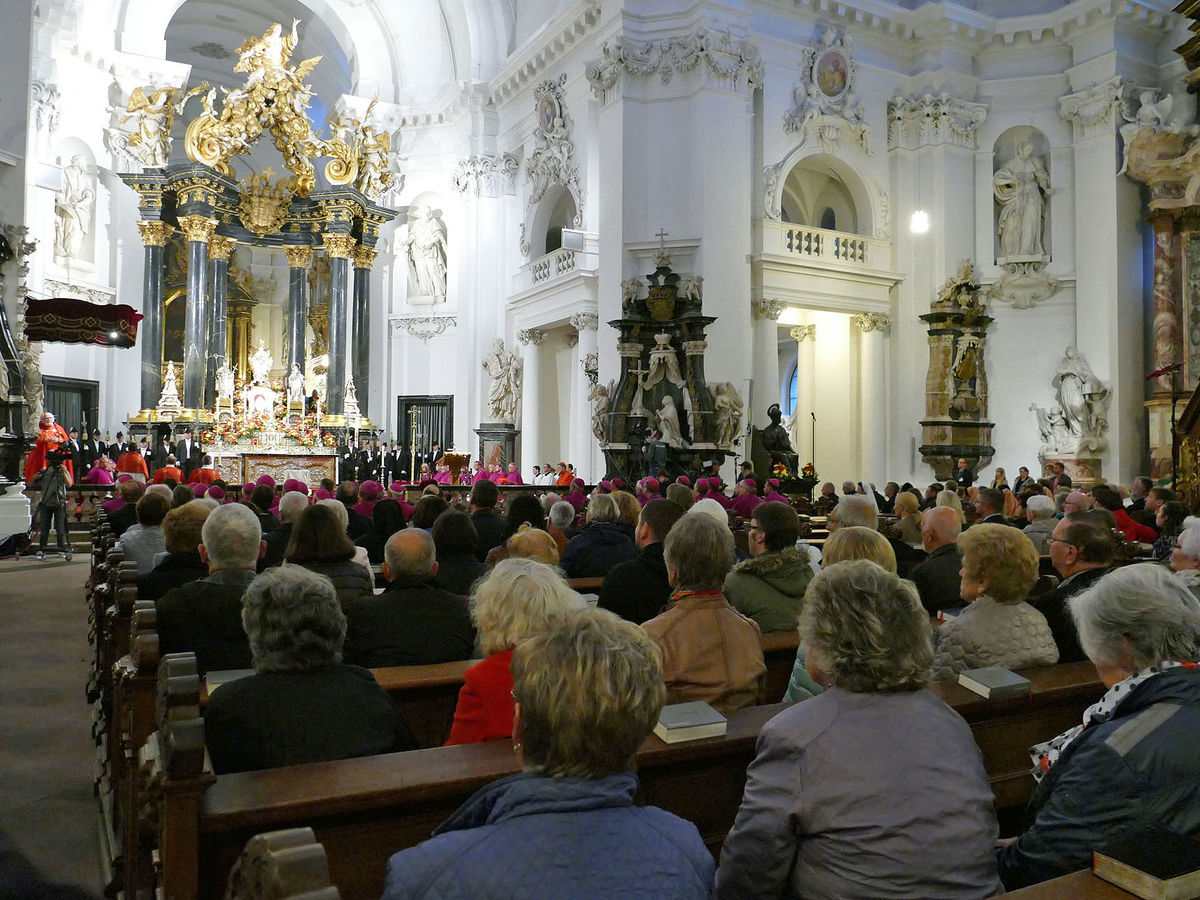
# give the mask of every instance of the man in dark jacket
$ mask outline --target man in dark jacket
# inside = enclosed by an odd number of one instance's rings
[[[936,614],[939,610],[963,606],[960,589],[961,556],[958,550],[957,541],[961,528],[957,511],[949,507],[936,507],[923,514],[921,526],[923,547],[930,556],[912,570],[911,579],[916,586],[923,605],[930,614]]]
[[[280,498],[278,509],[278,527],[264,534],[265,550],[263,557],[259,562],[258,571],[262,571],[267,568],[278,566],[283,563],[286,550],[291,538],[293,524],[301,513],[309,505],[307,496],[297,491],[289,491]]]
[[[1069,513],[1056,527],[1048,543],[1051,561],[1063,580],[1055,589],[1039,596],[1030,598],[1028,602],[1046,618],[1059,651],[1059,663],[1083,661],[1086,657],[1080,645],[1074,622],[1068,608],[1067,600],[1089,588],[1112,568],[1113,556],[1113,539],[1108,531],[1093,520],[1088,512]]]
[[[968,488],[972,486],[976,478],[974,471],[969,468],[965,458],[960,458],[957,462],[957,467],[954,476],[954,480],[959,486]]]
[[[569,578],[604,577],[617,564],[634,559],[638,552],[628,534],[628,529],[619,522],[619,509],[612,495],[599,494],[591,498],[588,510],[588,521],[583,530],[569,541],[560,559],[560,566]]]
[[[119,490],[125,505],[116,511],[109,514],[108,521],[114,537],[119,539],[127,528],[136,523],[136,504],[144,493],[144,484],[131,480],[121,483]]]
[[[202,541],[202,528],[210,513],[208,505],[190,502],[170,511],[163,520],[162,527],[166,553],[153,568],[138,579],[138,600],[156,602],[174,588],[206,577],[209,572],[207,563],[201,558],[198,548]]]
[[[635,559],[615,565],[605,577],[599,593],[598,606],[637,624],[641,624],[657,615],[667,603],[671,593],[663,552],[663,544],[670,529],[685,512],[680,505],[671,500],[657,499],[648,502],[641,512],[638,526],[635,532],[635,543],[640,552]]]
[[[800,535],[800,524],[796,512],[788,505],[775,501],[766,501],[754,508],[749,524],[748,545],[750,559],[737,564],[725,578],[724,593],[729,603],[741,613],[757,622],[763,633],[795,630],[805,590],[814,576],[807,552],[797,549],[796,543]]]
[[[372,520],[356,511],[354,507],[358,501],[358,488],[356,484],[350,481],[343,481],[337,486],[335,497],[346,509],[348,517],[347,533],[352,542],[372,530]]]
[[[1000,490],[989,487],[979,488],[976,510],[980,517],[978,524],[994,524],[1013,525],[1012,521],[1004,515],[1004,495]]]
[[[241,623],[241,599],[246,588],[256,575],[256,562],[264,550],[258,518],[248,506],[239,503],[222,506],[210,513],[202,528],[202,541],[197,550],[208,566],[209,576],[171,590],[156,603],[158,633],[161,654],[194,651],[200,671],[248,668],[252,665],[249,644]]]
[[[412,528],[397,532],[387,541],[382,572],[389,585],[382,594],[362,596],[346,604],[347,630],[345,648],[345,662],[369,668],[376,667],[432,664],[470,658],[474,648],[475,633],[465,598],[434,587],[431,582],[437,571],[433,538],[422,529]]]
[[[491,550],[504,542],[507,525],[506,519],[494,512],[499,496],[499,490],[495,483],[487,479],[481,479],[472,486],[470,497],[470,516],[478,537],[476,556],[478,560],[484,561]]]

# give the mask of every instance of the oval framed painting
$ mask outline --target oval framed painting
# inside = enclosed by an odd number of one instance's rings
[[[822,94],[827,98],[833,100],[841,97],[848,91],[851,73],[849,60],[841,49],[829,48],[818,55],[813,65],[813,80]]]

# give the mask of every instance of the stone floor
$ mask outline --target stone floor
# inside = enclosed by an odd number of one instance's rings
[[[57,558],[40,561],[30,558],[0,560],[0,898],[35,895],[30,892],[13,890],[14,873],[29,866],[50,882],[82,888],[88,895],[99,897],[102,886],[96,804],[92,788],[94,759],[89,708],[84,695],[89,661],[87,610],[83,597],[89,557],[86,551],[69,563]],[[44,896],[76,895],[63,889]]]

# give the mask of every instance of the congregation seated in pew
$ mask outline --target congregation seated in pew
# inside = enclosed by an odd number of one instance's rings
[[[748,544],[750,559],[735,565],[724,580],[724,596],[736,610],[757,622],[763,633],[793,630],[796,626],[804,593],[814,574],[806,552],[797,547],[800,531],[799,517],[791,507],[776,501],[765,501],[754,508],[749,519]]]
[[[925,687],[933,655],[927,617],[912,585],[865,559],[833,564],[812,580],[798,626],[809,670],[826,689],[818,696],[784,710],[763,727],[737,819],[722,848],[716,887],[717,898],[800,896],[985,898],[1001,891],[992,850],[998,830],[987,775],[968,725]]]
[[[365,559],[356,560],[356,548],[347,531],[347,518],[344,504],[331,500],[321,500],[301,512],[296,521],[285,554],[285,559],[288,563],[300,565],[331,580],[337,592],[339,601],[344,603],[372,593],[374,586],[373,578]]]
[[[673,591],[668,608],[642,626],[661,648],[669,703],[703,700],[722,713],[761,703],[765,672],[759,625],[733,609],[723,595],[724,580],[734,561],[734,541],[728,526],[699,511],[703,502],[681,517],[670,530],[664,543],[664,558]]]
[[[487,573],[489,567],[475,558],[478,535],[469,515],[461,510],[448,509],[437,517],[432,527],[431,535],[434,541],[437,566],[433,582],[440,589],[466,597],[470,594],[473,584]]]
[[[1132,565],[1104,575],[1090,589],[1068,600],[1081,643],[1109,692],[1087,710],[1082,724],[1034,748],[1034,777],[1040,779],[1029,806],[1030,827],[997,851],[999,870],[1006,888],[1013,889],[1088,867],[1092,851],[1155,826],[1186,836],[1200,829],[1200,669],[1200,602],[1186,587],[1159,566]]]
[[[636,558],[614,565],[605,576],[599,592],[597,605],[637,624],[641,624],[659,614],[667,604],[671,594],[671,587],[664,557],[664,542],[670,530],[685,512],[683,507],[671,500],[657,499],[648,502],[641,510],[634,538],[639,552]]]
[[[477,792],[425,842],[390,858],[384,900],[414,897],[645,897],[708,898],[713,881],[713,859],[693,824],[655,807],[634,805],[639,781],[633,770],[635,753],[656,723],[666,695],[658,650],[640,629],[605,611],[586,609],[575,612],[554,627],[519,643],[512,652],[513,740],[523,772],[497,781]]]
[[[190,501],[182,506],[171,510],[164,519],[162,525],[165,553],[153,568],[138,579],[138,600],[156,601],[173,588],[201,578],[208,574],[208,566],[199,554],[198,548],[202,540],[202,528],[212,509],[207,503]]]
[[[937,679],[952,680],[963,670],[992,666],[1011,668],[1052,664],[1058,661],[1058,650],[1046,618],[1025,600],[1038,577],[1038,556],[1031,541],[1020,531],[1007,525],[975,524],[957,539],[962,555],[961,597],[967,604],[961,615],[940,625],[935,639],[934,672]]]
[[[637,550],[633,542],[633,533],[629,526],[621,521],[621,511],[612,495],[601,494],[592,498],[588,505],[586,517],[587,523],[582,531],[570,540],[561,558],[561,567],[568,577],[603,577],[614,565],[631,560],[637,556]]]
[[[584,606],[581,598],[570,589],[560,571],[548,565],[527,559],[513,558],[499,562],[489,574],[475,585],[470,602],[471,618],[478,632],[478,641],[485,658],[467,670],[455,710],[448,745],[503,739],[511,736],[513,724],[513,688],[511,665],[514,649],[519,642],[560,622],[573,610]]]
[[[471,658],[476,636],[466,601],[462,596],[438,588],[432,583],[438,569],[433,538],[422,529],[407,528],[395,532],[387,542],[382,572],[388,586],[381,593],[360,595],[343,603],[348,621],[346,653],[348,661],[368,668],[390,666],[424,665]]]
[[[250,648],[241,621],[241,597],[256,575],[256,564],[264,549],[258,517],[245,505],[231,504],[214,509],[204,521],[198,553],[208,566],[208,576],[172,589],[156,602],[157,626],[161,654],[194,651],[200,671],[248,668],[251,664]]]
[[[255,578],[243,595],[241,618],[250,647],[255,674],[223,684],[212,692],[205,715],[206,743],[215,773],[221,774],[413,749],[417,744],[391,700],[368,670],[342,663],[342,650],[347,621],[330,580],[291,564],[274,568]]]

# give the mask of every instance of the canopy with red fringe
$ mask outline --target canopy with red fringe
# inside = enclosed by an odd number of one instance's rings
[[[143,316],[129,305],[99,304],[76,298],[52,298],[48,299],[28,299],[25,317],[27,340],[72,343],[86,343],[130,349],[136,344],[138,325]]]

